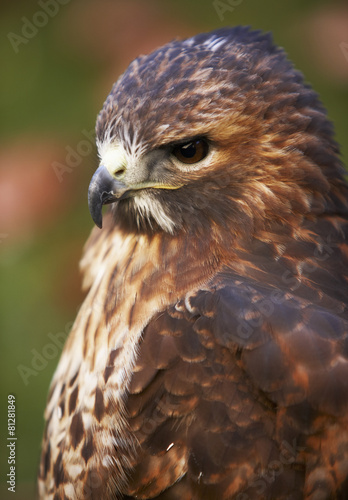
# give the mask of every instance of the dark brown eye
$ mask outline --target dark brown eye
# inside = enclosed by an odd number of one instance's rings
[[[207,156],[209,148],[207,142],[203,139],[198,139],[186,143],[175,146],[173,150],[173,155],[180,161],[186,164],[192,164],[196,163],[200,161]]]

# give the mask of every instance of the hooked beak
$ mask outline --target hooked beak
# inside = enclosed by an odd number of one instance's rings
[[[119,200],[130,190],[125,184],[113,178],[105,166],[101,165],[94,174],[90,183],[88,193],[88,204],[90,213],[95,224],[100,228],[102,228],[102,206],[105,204],[109,204]]]

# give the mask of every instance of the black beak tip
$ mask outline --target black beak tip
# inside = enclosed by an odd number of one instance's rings
[[[97,227],[102,228],[102,203],[100,199],[93,193],[95,195],[91,197],[89,192],[88,201],[88,205],[91,216],[93,220]]]
[[[100,220],[96,220],[96,218],[94,221],[96,225],[99,229],[102,229],[102,217],[100,217]]]
[[[128,188],[125,184],[115,179],[110,175],[105,166],[101,165],[97,170],[93,176],[89,186],[88,197],[88,204],[90,213],[95,224],[101,229],[102,227],[102,208],[104,204],[113,203],[122,198],[123,195],[127,192]]]

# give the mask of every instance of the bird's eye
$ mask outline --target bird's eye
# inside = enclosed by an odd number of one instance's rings
[[[172,153],[177,159],[183,163],[188,164],[193,164],[199,162],[207,156],[209,148],[207,142],[203,139],[198,139],[183,144],[177,145],[173,149]]]

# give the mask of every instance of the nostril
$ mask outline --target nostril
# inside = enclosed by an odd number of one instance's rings
[[[117,169],[119,170],[114,171],[113,176],[117,179],[122,179],[125,174],[126,170],[123,166],[122,168]]]

